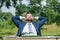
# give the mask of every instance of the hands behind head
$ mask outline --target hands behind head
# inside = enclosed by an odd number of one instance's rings
[[[19,16],[21,20],[32,21],[34,19],[36,18],[32,16],[24,16],[26,17]]]
[[[29,21],[34,19],[34,17],[30,16],[32,17],[25,17],[24,20],[29,20]]]

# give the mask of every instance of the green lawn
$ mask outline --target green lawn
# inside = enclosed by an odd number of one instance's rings
[[[45,36],[60,36],[60,27],[56,26],[58,25],[52,24],[50,25],[45,25],[41,28],[45,28],[45,30],[42,30],[42,35]]]
[[[45,25],[43,26],[41,32],[42,30],[42,36],[60,36],[60,27],[56,26],[58,25],[52,24],[50,25]],[[3,29],[5,28],[0,29],[0,40],[1,40],[1,37],[6,36],[15,36],[17,32],[17,28],[16,27],[13,29]]]

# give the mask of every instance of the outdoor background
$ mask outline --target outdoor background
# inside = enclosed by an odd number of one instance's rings
[[[43,25],[41,29],[42,35],[43,36],[60,36],[60,0],[0,0],[0,38],[2,38],[4,36],[16,36],[17,30],[18,30],[14,23],[13,23],[11,19],[13,15],[14,16],[21,16],[19,15],[24,16],[26,13],[27,12],[29,11],[32,12],[33,16],[43,16],[47,18],[47,20],[44,25]]]

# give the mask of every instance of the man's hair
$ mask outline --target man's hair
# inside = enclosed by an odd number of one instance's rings
[[[32,12],[28,11],[30,12],[25,13],[28,14],[30,14],[28,13],[32,14]]]
[[[28,14],[32,14],[32,12],[28,11],[30,12],[27,12],[25,16]]]

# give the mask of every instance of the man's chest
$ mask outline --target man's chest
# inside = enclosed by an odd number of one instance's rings
[[[27,22],[23,29],[22,34],[24,36],[37,36],[37,34],[35,26],[31,23],[30,24],[28,23]]]

